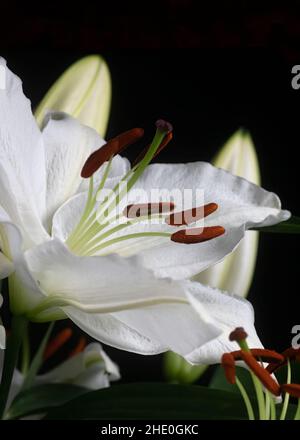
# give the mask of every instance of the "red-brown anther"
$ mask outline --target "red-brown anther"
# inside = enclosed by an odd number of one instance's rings
[[[291,383],[292,384],[285,384],[281,385],[281,389],[285,392],[293,396],[293,397],[300,398],[300,386],[299,384],[295,384]]]
[[[280,386],[278,384],[272,377],[268,371],[263,368],[249,352],[241,351],[241,355],[242,359],[254,373],[259,379],[265,387],[266,388],[273,394],[277,396],[279,396],[281,392]]]
[[[225,233],[225,229],[221,226],[211,226],[213,227],[196,228],[190,229],[180,230],[171,235],[171,241],[178,243],[187,244],[195,244],[200,243],[211,240],[220,236]]]
[[[180,226],[187,225],[191,223],[195,222],[208,216],[214,212],[218,209],[218,205],[215,203],[210,203],[203,206],[194,208],[184,211],[173,213],[165,219],[166,223],[172,226]]]
[[[48,359],[53,355],[71,338],[72,334],[73,333],[71,328],[67,328],[65,329],[64,329],[60,332],[57,335],[53,340],[49,342],[44,352],[43,356],[44,362]]]
[[[231,384],[235,384],[236,380],[236,373],[235,360],[231,353],[224,353],[221,360],[221,364],[224,369],[225,374],[227,381]]]
[[[154,155],[153,158],[157,156],[169,143],[172,139],[173,137],[173,133],[171,132],[167,134],[166,135]],[[145,156],[150,146],[149,144],[146,148],[141,151],[141,152],[134,161],[133,163],[133,167],[134,166],[140,162]]]
[[[237,327],[235,330],[230,333],[229,338],[230,341],[234,341],[238,342],[243,341],[248,337],[248,335],[244,329],[243,327]]]
[[[77,344],[73,350],[69,353],[69,358],[70,358],[82,352],[85,348],[87,344],[87,341],[85,337],[81,336]]]
[[[280,362],[274,363],[274,361],[266,368],[269,373],[273,373],[287,364],[287,359],[293,360],[297,360],[300,355],[300,349],[295,349],[292,347],[290,347],[282,352],[283,360]]]
[[[163,213],[172,211],[175,207],[175,204],[171,202],[161,202],[157,203],[153,203],[135,204],[131,204],[126,207],[123,212],[123,215],[129,218],[135,218],[137,217],[150,215]]]
[[[282,362],[285,358],[280,354],[275,351],[266,349],[250,349],[252,356],[253,356],[258,360],[262,359],[261,360],[265,362]],[[231,355],[234,357],[235,361],[242,360],[241,351],[242,350],[237,350],[232,352],[231,351]]]
[[[134,128],[123,133],[108,141],[105,145],[101,147],[90,155],[86,161],[82,169],[81,173],[81,177],[86,178],[90,177],[99,169],[101,165],[107,161],[113,156],[121,152],[130,145],[134,143],[141,138],[144,134],[144,130],[141,128]]]

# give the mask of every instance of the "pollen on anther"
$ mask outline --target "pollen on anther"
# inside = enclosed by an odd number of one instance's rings
[[[214,203],[210,203],[203,206],[192,208],[188,210],[177,212],[170,214],[166,219],[166,223],[172,226],[181,226],[188,225],[202,219],[207,217],[218,209],[218,204]]]
[[[155,214],[159,214],[172,211],[175,207],[175,204],[172,202],[161,202],[157,203],[153,203],[135,204],[131,204],[126,207],[123,212],[124,216],[125,216],[129,218],[134,218],[138,217],[151,215]]]
[[[225,374],[227,381],[231,384],[235,384],[236,380],[236,375],[235,360],[231,353],[224,353],[221,360],[221,364],[224,369]]]
[[[69,353],[69,358],[70,358],[78,354],[84,350],[87,344],[87,341],[85,337],[81,336],[77,344],[73,350]]]
[[[285,392],[299,399],[300,397],[300,385],[298,384],[290,383],[292,384],[285,384],[281,385],[281,389]]]
[[[178,243],[187,244],[195,244],[205,242],[211,240],[220,236],[225,233],[225,229],[221,226],[213,226],[211,227],[197,228],[180,230],[171,235],[171,241]]]
[[[258,360],[261,360],[265,362],[280,362],[284,361],[284,357],[280,354],[275,351],[266,349],[250,349],[251,354]],[[232,352],[231,353],[235,360],[242,360],[241,350],[237,350]]]
[[[45,361],[54,355],[71,337],[73,332],[71,328],[66,328],[59,332],[55,338],[49,342],[44,352],[43,357]]]
[[[242,359],[259,379],[266,388],[273,394],[277,396],[279,396],[281,392],[280,387],[277,382],[273,379],[269,372],[262,367],[252,355],[250,352],[241,351],[241,355]]]
[[[106,144],[95,151],[89,156],[84,165],[81,172],[81,177],[86,178],[90,177],[99,169],[101,165],[107,161],[113,156],[122,152],[126,148],[140,139],[144,134],[144,130],[141,128],[133,128],[115,137],[107,142]]]

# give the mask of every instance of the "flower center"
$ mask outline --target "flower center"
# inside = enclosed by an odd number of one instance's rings
[[[122,231],[137,223],[155,220],[161,220],[165,225],[174,226],[183,226],[208,216],[218,208],[217,204],[211,203],[201,207],[177,213],[173,213],[175,206],[173,202],[144,203],[140,204],[130,204],[119,214],[117,208],[133,187],[151,161],[172,139],[172,127],[170,123],[159,119],[156,123],[156,132],[152,142],[138,157],[133,167],[115,186],[104,198],[103,196],[105,185],[111,169],[113,156],[121,152],[130,145],[139,140],[144,135],[144,130],[140,128],[135,128],[119,135],[109,141],[102,147],[90,155],[82,168],[81,177],[90,179],[87,200],[81,218],[67,240],[67,245],[76,255],[92,255],[108,253],[111,246],[128,240],[155,237],[160,237],[171,240],[174,242],[187,244],[198,243],[212,239],[224,234],[225,230],[220,225],[208,228],[188,229],[178,231],[174,233],[160,230],[137,232],[127,234]],[[94,173],[106,162],[105,170],[98,187],[94,190]]]

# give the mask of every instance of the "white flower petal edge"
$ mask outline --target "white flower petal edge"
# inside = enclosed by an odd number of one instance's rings
[[[45,209],[45,186],[46,182],[45,161],[42,137],[31,111],[30,101],[23,94],[21,80],[8,69],[4,59],[0,57],[0,65],[5,68],[5,89],[0,89],[0,117],[1,121],[0,132],[0,194],[1,206],[7,213],[12,221],[20,227],[24,240],[28,246],[43,241],[47,238],[47,234],[42,225],[41,218]]]
[[[269,192],[246,180],[214,167],[208,163],[202,162],[185,164],[153,164],[147,168],[138,183],[139,188],[145,189],[150,194],[151,189],[162,188],[172,191],[174,188],[181,189],[203,190],[205,204],[212,202],[217,203],[219,207],[217,211],[207,217],[200,225],[209,226],[219,225],[224,227],[226,231],[224,235],[215,239],[203,243],[186,246],[168,241],[140,253],[145,266],[153,269],[157,276],[167,276],[177,279],[190,278],[210,266],[220,261],[228,254],[233,251],[244,236],[246,230],[252,227],[267,226],[286,220],[290,217],[290,212],[282,210],[279,198],[273,193]]]
[[[194,279],[204,284],[230,292],[242,297],[246,297],[251,283],[254,272],[258,247],[258,241],[259,233],[254,231],[247,231],[244,237],[234,252],[226,257],[223,261],[207,269],[194,277]],[[232,135],[211,163],[217,167],[224,169],[230,172],[234,175],[242,177],[260,186],[260,173],[257,155],[251,136],[247,131],[241,129]]]
[[[57,383],[70,383],[90,389],[95,390],[108,387],[111,381],[115,381],[120,379],[120,374],[118,366],[113,362],[105,352],[100,343],[90,343],[83,351],[68,359],[47,373],[36,377],[36,384]]]
[[[4,326],[1,323],[1,317],[0,319],[0,350],[5,349],[6,343],[6,334]],[[3,303],[3,298],[1,294],[0,295],[0,309]]]
[[[200,283],[190,282],[188,296],[190,302],[193,308],[201,315],[203,307],[212,315],[222,330],[222,334],[214,340],[200,347],[188,355],[186,358],[190,363],[195,364],[199,363],[208,364],[219,362],[223,353],[239,349],[237,342],[229,342],[229,334],[237,327],[243,327],[248,334],[247,342],[250,348],[261,348],[262,344],[256,332],[254,324],[254,311],[252,305],[247,300],[224,292],[220,293],[218,289],[207,288],[206,295],[203,295],[203,290]]]

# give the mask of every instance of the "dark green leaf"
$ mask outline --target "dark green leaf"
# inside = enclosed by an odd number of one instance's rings
[[[209,385],[210,388],[216,389],[233,392],[239,394],[241,393],[236,385],[231,385],[226,379],[223,368],[221,366],[217,366],[214,373]],[[255,395],[255,391],[253,385],[251,377],[247,369],[239,367],[236,367],[236,373],[239,379],[242,383],[246,389],[248,394]]]
[[[289,220],[285,221],[273,226],[256,228],[251,229],[256,230],[262,232],[278,233],[293,234],[299,234],[300,232],[300,218],[295,216],[292,216]]]
[[[33,414],[44,414],[51,408],[62,405],[71,400],[89,391],[85,388],[79,387],[74,385],[66,384],[45,384],[47,385],[36,386],[21,392],[16,397],[6,415],[6,418],[13,419],[24,417]]]
[[[199,386],[155,383],[140,383],[136,384],[117,385],[107,389],[87,393],[60,407],[52,410],[47,414],[46,419],[146,419],[247,419],[246,411],[241,397],[234,393]]]
[[[25,390],[30,388],[34,381],[36,375],[41,366],[43,359],[43,355],[48,341],[54,325],[53,321],[49,326],[45,335],[33,359],[27,374],[26,373],[25,379],[22,386],[22,390]]]

